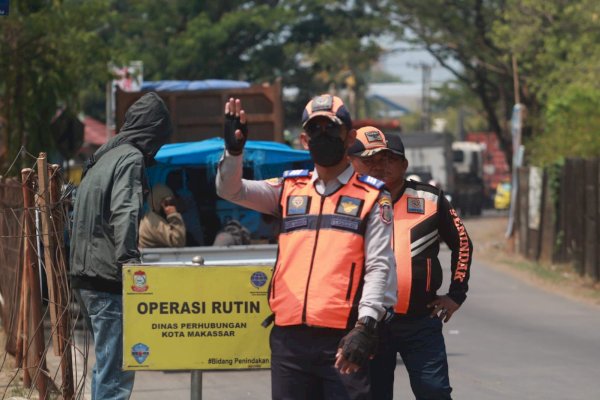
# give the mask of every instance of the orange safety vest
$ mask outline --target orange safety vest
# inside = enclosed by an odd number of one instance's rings
[[[394,308],[396,313],[405,314],[414,311],[422,312],[426,311],[426,304],[434,298],[437,290],[441,284],[441,267],[437,258],[439,249],[438,226],[438,201],[439,191],[426,190],[425,185],[416,186],[407,180],[404,192],[394,205],[393,211],[394,215],[393,246],[396,262],[398,285],[398,300]]]
[[[369,213],[380,196],[383,183],[369,176],[360,176],[354,173],[349,182],[330,195],[322,196],[317,192],[311,179],[311,172],[306,169],[285,172],[280,202],[282,217],[278,256],[270,289],[270,305],[275,317],[275,325],[282,326],[305,324],[311,326],[345,329],[357,318],[359,301],[362,290],[364,271],[364,236]]]

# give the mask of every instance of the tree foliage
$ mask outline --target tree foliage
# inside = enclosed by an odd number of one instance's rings
[[[498,46],[492,35],[492,25],[502,19],[505,5],[503,0],[465,0],[461,1],[433,0],[425,2],[417,0],[397,1],[393,18],[405,29],[400,32],[401,37],[425,48],[439,63],[453,74],[457,81],[469,88],[473,95],[477,97],[486,115],[489,129],[495,132],[506,155],[510,160],[511,151],[510,134],[508,122],[514,98],[513,83],[512,79],[513,73],[510,56]],[[535,99],[521,92],[521,100],[534,109]]]
[[[502,48],[518,56],[520,73],[530,92],[534,93],[541,105],[540,111],[532,116],[535,135],[526,143],[534,163],[548,164],[560,158],[577,156],[582,157],[600,155],[600,91],[600,2],[593,0],[579,0],[575,1],[559,0],[540,1],[536,0],[509,0],[504,15],[504,23],[495,25],[494,33]]]
[[[67,106],[78,112],[81,99],[84,109],[97,117],[103,114],[104,83],[108,80],[107,65],[109,61],[121,66],[132,60],[143,60],[145,80],[172,79],[242,79],[257,83],[281,78],[286,86],[298,87],[298,103],[288,104],[289,121],[296,124],[302,107],[308,98],[323,91],[348,89],[355,110],[359,109],[359,100],[366,90],[366,74],[381,52],[377,37],[391,28],[388,18],[388,2],[379,0],[358,0],[350,2],[332,2],[325,0],[202,1],[178,0],[159,2],[152,0],[100,0],[44,2],[37,0],[14,0],[9,18],[0,19],[0,56],[0,92],[10,154],[4,161],[11,159],[22,144],[31,152],[52,149],[52,142],[47,134],[50,122],[58,106]]]
[[[257,82],[283,79],[284,85],[299,88],[298,103],[288,104],[290,122],[297,122],[298,115],[307,98],[324,91],[350,88],[360,99],[366,89],[366,74],[382,52],[377,37],[391,29],[387,16],[388,6],[386,1],[366,0],[347,2],[284,0],[258,1],[194,2],[175,0],[159,5],[151,0],[139,0],[135,2],[121,2],[114,24],[120,28],[114,30],[110,42],[115,43],[114,58],[122,60],[139,59],[143,61],[146,79],[239,79]]]
[[[424,47],[478,98],[487,118],[489,128],[496,133],[505,152],[510,160],[510,134],[508,120],[516,97],[528,108],[524,140],[536,160],[547,160],[552,157],[590,154],[585,150],[595,148],[600,135],[590,133],[588,123],[577,123],[568,115],[575,115],[593,121],[600,111],[594,111],[594,106],[584,107],[584,101],[595,102],[594,91],[598,91],[600,56],[600,3],[596,0],[433,0],[425,2],[414,0],[397,1],[393,17],[404,29],[399,35]],[[571,146],[550,146],[553,142],[560,143],[560,136],[572,139]],[[584,140],[591,140],[595,144],[587,149]],[[518,75],[518,96],[515,96],[515,79]],[[544,155],[544,149],[555,151],[553,156],[549,153]],[[458,62],[459,68],[453,67],[452,62]],[[579,111],[584,109],[588,111],[582,115]]]
[[[20,0],[11,2],[11,15],[0,19],[0,115],[4,121],[3,144],[7,152],[0,164],[4,171],[10,161],[15,158],[21,146],[26,146],[29,152],[36,154],[40,151],[51,152],[54,148],[49,126],[59,107],[78,109],[78,93],[95,77],[101,76],[106,67],[97,61],[105,59],[102,44],[98,37],[98,30],[102,28],[102,19],[98,16],[105,15],[107,3],[103,1],[85,2],[74,1],[50,2]]]

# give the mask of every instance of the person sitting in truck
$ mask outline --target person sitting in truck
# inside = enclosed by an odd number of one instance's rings
[[[167,186],[160,184],[155,184],[151,190],[151,205],[152,209],[146,213],[140,223],[139,232],[139,248],[170,247],[181,247],[185,246],[186,238],[186,228],[182,216],[177,210],[173,193]]]
[[[185,222],[186,234],[186,246],[205,246],[204,229],[199,213],[197,203],[192,192],[189,188],[189,178],[187,173],[182,169],[172,171],[168,175],[166,181],[167,186],[174,191],[177,200],[182,208],[178,210],[182,216]]]
[[[214,241],[213,246],[226,246],[243,245],[247,245],[251,244],[250,237],[250,231],[245,227],[237,220],[229,220],[217,234]]]

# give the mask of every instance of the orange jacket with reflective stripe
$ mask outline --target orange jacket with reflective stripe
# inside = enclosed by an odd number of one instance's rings
[[[440,237],[446,242],[452,253],[451,258],[452,278],[448,295],[458,304],[462,304],[466,297],[473,247],[464,225],[441,191],[433,186],[406,180],[404,190],[394,204],[394,228],[393,245],[397,268],[398,284],[398,300],[394,311],[399,314],[427,314],[431,312],[426,305],[435,298],[442,282],[442,269],[438,258]]]
[[[284,182],[280,203],[282,214],[282,223],[279,238],[279,251],[270,291],[270,305],[275,317],[275,325],[282,326],[305,324],[311,326],[346,329],[357,319],[358,305],[362,291],[365,258],[364,249],[364,234],[369,213],[378,199],[383,183],[370,177],[360,177],[355,173],[349,182],[330,195],[322,196],[316,191],[309,171],[290,171]],[[367,180],[370,184],[358,179]]]

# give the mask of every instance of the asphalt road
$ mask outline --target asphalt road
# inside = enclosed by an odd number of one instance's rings
[[[539,289],[475,260],[472,269],[469,296],[466,302],[444,329],[449,357],[453,398],[485,400],[528,399],[553,400],[600,399],[600,308],[578,303]],[[268,371],[244,371],[240,372],[203,372],[203,400],[270,399],[270,379]],[[137,400],[167,399],[171,400],[190,399],[191,377],[190,372],[138,372],[132,399]],[[413,399],[404,365],[399,358],[396,376],[394,399]],[[441,257],[448,266],[449,252],[443,251]]]

